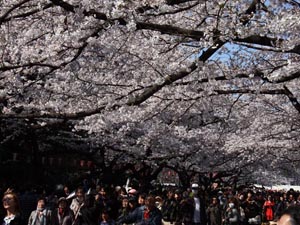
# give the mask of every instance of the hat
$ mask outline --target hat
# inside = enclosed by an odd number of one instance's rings
[[[130,194],[134,195],[138,192],[134,189],[130,189],[128,192],[128,194]]]
[[[191,187],[192,189],[196,189],[199,188],[199,185],[195,183],[193,183]]]

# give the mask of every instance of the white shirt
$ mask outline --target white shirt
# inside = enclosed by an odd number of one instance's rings
[[[194,201],[195,205],[194,212],[193,222],[195,223],[199,223],[201,222],[200,217],[200,201],[198,197],[194,197]]]

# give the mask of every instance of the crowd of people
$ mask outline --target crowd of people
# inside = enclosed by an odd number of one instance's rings
[[[98,185],[94,188],[87,189],[82,186],[78,187],[72,194],[66,185],[60,194],[34,193],[17,193],[11,189],[7,189],[3,194],[2,202],[3,206],[1,211],[2,225],[123,225],[167,225],[171,224],[178,225],[260,225],[266,223],[276,223],[279,225],[293,225],[300,224],[300,193],[290,190],[286,192],[280,191],[259,191],[251,189],[245,189],[237,191],[219,189],[214,191],[209,194],[205,192],[196,184],[192,184],[191,187],[184,190],[174,187],[165,188],[159,192],[155,191],[150,191],[146,193],[142,192],[137,189],[118,186],[114,187],[106,187]]]

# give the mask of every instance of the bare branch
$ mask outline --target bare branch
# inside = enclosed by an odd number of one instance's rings
[[[205,33],[201,31],[191,30],[186,29],[173,26],[169,25],[165,25],[155,24],[151,23],[137,22],[137,29],[142,29],[147,30],[158,31],[162,33],[162,34],[166,34],[182,36],[191,38],[196,40],[200,40],[203,36],[204,34]]]

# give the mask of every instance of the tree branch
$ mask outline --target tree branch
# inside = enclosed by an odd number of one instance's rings
[[[282,39],[272,38],[264,36],[254,35],[252,35],[245,38],[236,38],[232,41],[239,42],[253,44],[262,45],[271,47],[275,47],[276,46],[276,42],[280,42],[284,41]]]
[[[72,5],[68,3],[61,0],[50,0],[54,5],[62,7],[63,9],[69,12],[75,13],[75,7]]]
[[[196,0],[166,0],[166,4],[169,5],[178,5],[182,3],[191,2]]]
[[[293,94],[288,88],[285,84],[284,87],[284,88],[286,96],[287,96],[296,110],[300,113],[300,104],[296,97]]]
[[[144,29],[145,30],[159,31],[160,32],[163,34],[175,35],[187,37],[194,39],[199,41],[203,36],[204,34],[205,33],[201,31],[191,30],[186,29],[173,26],[169,25],[165,25],[155,24],[151,23],[137,22],[136,26],[138,30]]]
[[[13,11],[24,4],[30,1],[31,0],[24,0],[19,3],[13,6],[5,13],[0,18],[0,25],[4,22],[5,18]]]

